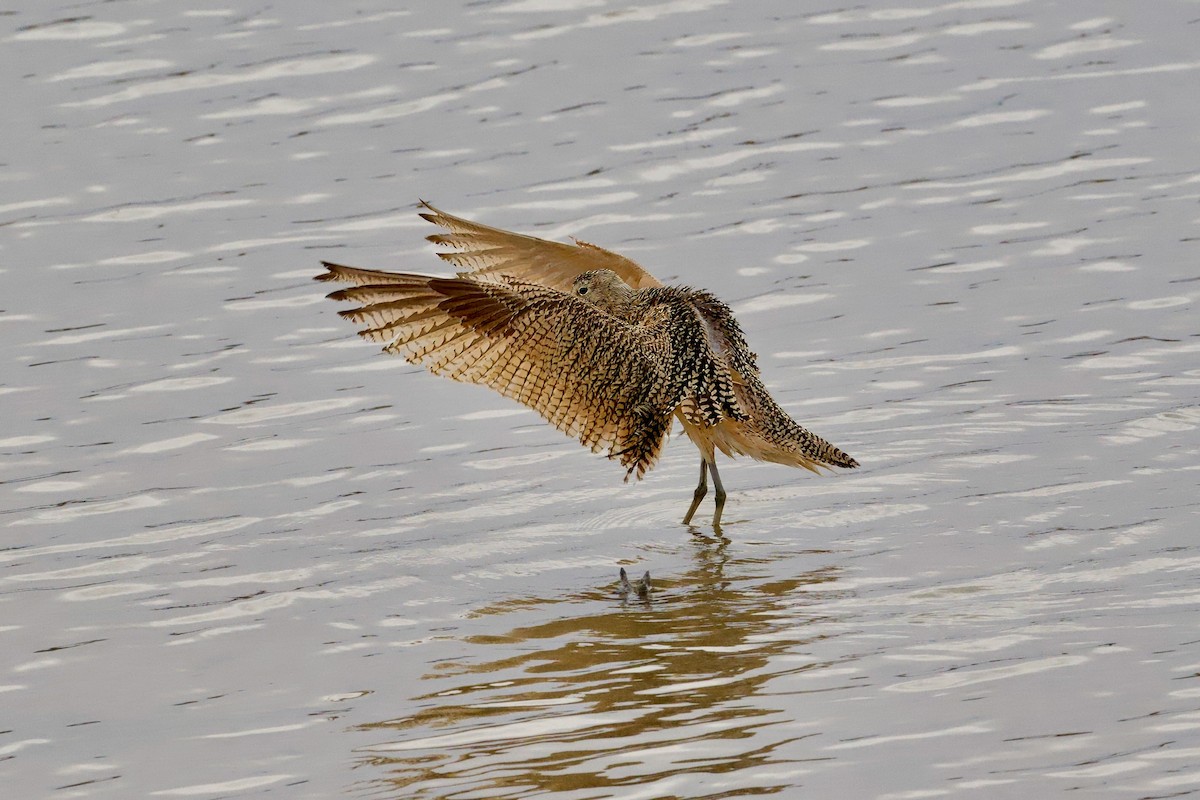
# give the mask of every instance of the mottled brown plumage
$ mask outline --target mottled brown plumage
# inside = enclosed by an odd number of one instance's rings
[[[360,269],[328,263],[317,279],[352,284],[328,296],[361,304],[340,314],[363,327],[360,336],[386,343],[384,350],[457,380],[485,385],[532,408],[558,428],[595,451],[605,452],[640,478],[656,462],[675,416],[702,453],[701,478],[684,522],[688,523],[707,490],[707,473],[711,471],[717,492],[714,525],[719,525],[725,494],[715,465],[715,451],[816,470],[820,466],[856,467],[856,460],[796,423],[773,401],[761,380],[757,364],[729,307],[705,291],[663,286],[631,260],[588,243],[562,244],[491,228],[452,216],[427,205],[423,217],[451,231],[428,239],[457,249],[437,254],[465,270],[454,279]]]

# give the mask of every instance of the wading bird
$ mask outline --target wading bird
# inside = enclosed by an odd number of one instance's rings
[[[352,284],[328,296],[361,304],[339,314],[362,327],[360,336],[386,344],[383,349],[455,380],[485,385],[535,410],[549,422],[595,452],[604,452],[640,479],[656,462],[675,418],[701,453],[700,480],[682,523],[689,524],[706,492],[710,472],[715,490],[714,527],[719,527],[726,496],[715,462],[716,451],[818,471],[818,467],[857,467],[855,459],[793,421],[771,397],[761,380],[757,364],[729,307],[706,291],[664,286],[633,261],[587,242],[557,243],[494,228],[451,216],[423,202],[423,218],[449,231],[426,238],[449,249],[437,255],[462,270],[453,278],[355,268],[324,262],[327,271],[315,279]]]

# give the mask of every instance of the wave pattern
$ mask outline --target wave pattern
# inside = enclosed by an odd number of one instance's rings
[[[1148,15],[1119,7],[1003,0],[802,9],[789,0],[505,0],[501,2],[298,4],[241,11],[176,3],[75,5],[18,0],[0,20],[8,105],[0,242],[0,401],[0,782],[11,797],[598,798],[1081,796],[1163,797],[1196,794],[1199,421],[1196,120],[1195,4],[1164,0]],[[420,195],[469,217],[550,238],[578,235],[636,258],[665,279],[709,289],[735,307],[774,395],[792,415],[856,454],[863,469],[823,480],[756,462],[728,465],[724,533],[678,524],[695,480],[694,450],[676,441],[647,481],[623,485],[621,472],[488,392],[440,381],[349,338],[309,280],[321,258],[392,269],[435,270],[413,202]],[[619,567],[652,577],[649,597],[617,593]]]

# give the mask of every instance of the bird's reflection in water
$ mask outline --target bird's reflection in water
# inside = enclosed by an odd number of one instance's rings
[[[477,610],[476,614],[494,619],[513,613],[546,618],[503,634],[471,637],[472,657],[444,664],[423,678],[439,688],[414,698],[427,708],[413,715],[362,727],[388,736],[360,753],[360,758],[387,774],[369,778],[371,796],[419,798],[446,797],[516,798],[549,793],[583,797],[611,796],[604,790],[638,786],[638,796],[727,797],[716,785],[737,786],[737,796],[776,793],[793,784],[802,771],[794,748],[785,756],[779,746],[816,732],[793,724],[796,716],[767,685],[779,676],[826,666],[805,657],[805,644],[816,636],[810,623],[818,619],[818,597],[828,597],[829,586],[811,595],[804,588],[837,581],[838,570],[830,565],[785,580],[771,574],[766,560],[728,556],[729,539],[694,538],[694,566],[678,578],[656,573],[648,599],[619,595],[615,581],[601,589],[553,600],[516,600]],[[582,609],[571,615],[564,606]]]

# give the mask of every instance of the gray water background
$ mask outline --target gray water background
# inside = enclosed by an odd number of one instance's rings
[[[17,1],[0,16],[5,112],[0,134],[0,781],[6,797],[734,798],[1169,797],[1196,795],[1200,786],[1200,552],[1197,548],[1200,402],[1200,136],[1200,4],[1183,2],[736,3],[711,0],[229,4]],[[320,261],[437,272],[416,198],[470,218],[555,239],[576,235],[636,258],[662,279],[708,288],[734,305],[776,398],[799,420],[859,458],[861,470],[823,478],[773,465],[722,462],[730,497],[723,533],[678,524],[696,479],[696,450],[677,435],[659,466],[639,484],[497,394],[432,377],[359,341],[310,279]],[[649,603],[618,597],[618,566],[655,576]]]

